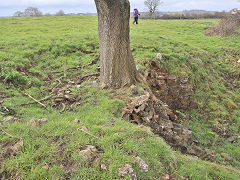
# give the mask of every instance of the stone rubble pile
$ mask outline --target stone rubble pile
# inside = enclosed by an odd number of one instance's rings
[[[166,73],[165,73],[157,66],[156,62],[153,61],[149,63],[150,68],[145,72],[145,77],[144,75],[145,80],[149,85],[155,96],[159,99],[167,104],[171,109],[176,110],[186,110],[197,105],[193,101],[193,97],[192,99],[193,91],[193,86],[188,84],[189,82],[189,78],[188,76],[180,77],[174,75],[170,75]]]

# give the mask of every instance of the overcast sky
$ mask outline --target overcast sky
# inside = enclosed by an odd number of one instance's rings
[[[44,13],[52,13],[52,14],[61,9],[66,13],[75,13],[84,12],[82,13],[91,12],[96,12],[95,3],[94,5],[94,0],[0,0],[0,16],[12,16],[14,12],[19,11],[17,10],[24,11],[28,7],[32,6],[37,8]],[[234,8],[240,8],[240,2],[237,0],[163,0],[163,4],[159,8],[160,11],[178,11],[194,9],[210,10],[217,11],[227,10],[228,11]],[[130,0],[131,4],[131,8],[136,7],[141,11],[147,10],[144,6],[144,0]]]

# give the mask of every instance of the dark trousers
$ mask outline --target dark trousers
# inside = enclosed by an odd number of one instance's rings
[[[133,25],[136,21],[136,24],[138,24],[138,17],[134,17],[134,20]]]

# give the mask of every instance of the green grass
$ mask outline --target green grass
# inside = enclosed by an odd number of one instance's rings
[[[71,87],[73,97],[84,97],[83,106],[73,107],[72,111],[66,111],[62,113],[48,104],[48,110],[44,110],[40,105],[17,106],[32,101],[22,94],[27,93],[38,99],[48,96],[51,89],[57,85],[60,77],[62,84],[77,79],[87,74],[97,73],[96,67],[99,63],[95,65],[77,70],[68,70],[66,78],[62,78],[65,63],[68,68],[89,64],[99,53],[99,48],[97,34],[97,17],[43,17],[41,18],[0,18],[0,102],[4,99],[2,105],[14,110],[16,115],[23,120],[18,122],[1,125],[0,128],[12,135],[23,138],[24,146],[17,154],[0,161],[0,174],[5,174],[14,178],[19,173],[23,179],[118,179],[118,170],[126,164],[132,164],[137,173],[138,179],[156,179],[168,174],[177,178],[200,179],[240,179],[240,172],[230,165],[240,168],[240,141],[230,144],[222,133],[227,132],[230,136],[239,135],[238,130],[240,123],[240,98],[239,85],[236,80],[240,73],[236,60],[239,56],[239,44],[240,36],[224,37],[206,37],[203,32],[207,28],[217,23],[217,20],[181,20],[159,21],[141,20],[138,26],[131,25],[131,46],[136,63],[141,64],[150,60],[155,60],[156,53],[161,52],[164,58],[159,63],[163,70],[172,74],[183,75],[189,75],[191,83],[195,86],[194,91],[195,100],[200,108],[185,112],[182,121],[188,121],[190,128],[204,147],[216,150],[218,160],[227,165],[225,166],[190,158],[173,151],[163,140],[150,132],[148,128],[140,127],[119,119],[120,110],[124,103],[112,98],[114,92],[110,90],[102,90],[94,87],[86,88],[83,87],[91,82],[87,82],[79,89]],[[78,153],[88,145],[95,145],[104,150],[99,154],[108,168],[107,172],[100,170],[97,166],[83,160]],[[149,172],[144,173],[134,163],[132,152],[144,159],[149,166]],[[41,127],[32,127],[27,123],[33,118],[49,118],[49,122]],[[8,143],[13,145],[19,140],[11,138],[5,134],[0,134],[0,145]],[[100,138],[100,140],[78,130],[83,126],[87,127],[90,133]],[[232,162],[226,162],[219,154],[226,153],[232,158]],[[68,167],[75,167],[75,172],[69,173]],[[73,123],[76,118],[81,120],[82,124]],[[159,36],[167,37],[169,39],[163,39]],[[4,118],[0,113],[0,120]],[[0,152],[4,151],[3,147]]]

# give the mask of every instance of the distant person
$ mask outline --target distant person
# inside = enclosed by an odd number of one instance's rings
[[[140,15],[138,9],[136,8],[134,8],[133,15],[134,19],[133,24],[136,24],[134,23],[138,24],[138,19]]]

